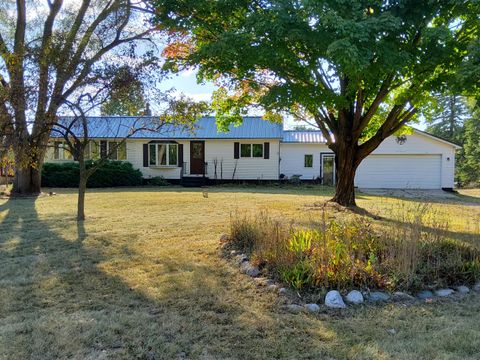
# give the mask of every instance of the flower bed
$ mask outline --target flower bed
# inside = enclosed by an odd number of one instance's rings
[[[438,224],[427,207],[421,207],[412,212],[410,208],[400,222],[378,226],[365,216],[353,215],[345,216],[341,219],[324,220],[330,218],[324,211],[322,215],[323,221],[309,227],[301,226],[262,213],[251,216],[237,214],[231,217],[231,231],[227,241],[229,246],[247,254],[254,264],[265,270],[271,277],[279,280],[298,290],[336,289],[341,290],[356,288],[363,289],[407,290],[414,291],[425,288],[437,288],[467,284],[473,284],[480,279],[480,251],[476,248],[448,238],[447,224]]]

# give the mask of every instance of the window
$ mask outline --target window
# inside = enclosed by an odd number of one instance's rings
[[[256,158],[263,158],[264,154],[264,145],[262,144],[241,144],[240,147],[240,156],[243,158],[253,157]]]
[[[178,146],[169,146],[169,155],[168,153],[169,161],[169,165],[177,165],[178,163]]]
[[[108,155],[108,158],[112,160],[126,160],[127,158],[126,143],[124,142],[121,143],[117,141],[111,141],[101,140],[99,145],[100,151],[101,156],[104,157]],[[95,144],[94,147],[96,146],[96,156],[93,156],[94,154],[90,157],[94,159],[99,157],[98,154],[98,144]],[[91,144],[93,143],[95,142],[91,142]],[[92,150],[92,145],[91,148]]]
[[[251,157],[251,144],[241,144],[241,157]]]
[[[178,166],[178,144],[162,143],[157,144],[149,144],[149,166]]]
[[[99,159],[100,155],[100,151],[98,142],[92,141],[90,141],[88,146],[85,151],[85,159],[88,160],[94,160]]]
[[[313,155],[309,154],[306,154],[304,157],[304,167],[308,168],[312,168],[313,166]]]
[[[263,158],[263,144],[253,144],[252,147],[252,153],[253,157],[256,157]]]
[[[72,155],[68,149],[67,145],[62,141],[55,141],[53,144],[53,159],[56,160],[71,160],[73,159]]]

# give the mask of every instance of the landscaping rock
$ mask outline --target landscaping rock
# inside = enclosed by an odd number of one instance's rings
[[[286,306],[287,311],[291,312],[289,313],[297,314],[303,311],[304,308],[302,306],[295,304],[290,304]]]
[[[271,291],[276,291],[278,288],[279,287],[275,284],[270,284],[272,285],[268,285],[267,289]]]
[[[439,289],[435,291],[435,295],[439,297],[447,297],[453,294],[454,292],[454,290],[450,289]]]
[[[287,289],[283,287],[279,289],[279,294],[282,295],[286,295],[287,293]]]
[[[347,302],[355,304],[360,304],[364,302],[364,298],[361,292],[357,290],[352,290],[347,294],[346,299]]]
[[[229,237],[227,234],[222,234],[220,237],[220,242],[224,242],[228,241]]]
[[[463,295],[467,294],[471,291],[470,290],[467,286],[461,285],[462,286],[457,286],[456,288],[457,292],[458,292]]]
[[[392,297],[394,301],[412,301],[416,299],[411,295],[404,292],[397,291],[392,294]]]
[[[391,297],[387,294],[383,292],[377,291],[373,292],[371,292],[368,297],[368,300],[372,302],[384,301],[388,301],[390,298]]]
[[[480,292],[480,282],[476,283],[473,287],[473,290],[477,292]]]
[[[306,310],[310,313],[316,313],[320,311],[320,306],[314,303],[309,303],[304,306]]]
[[[346,306],[339,292],[335,290],[331,290],[326,294],[325,299],[325,305],[332,308],[346,308]]]
[[[417,295],[418,298],[424,300],[430,299],[433,298],[434,295],[433,294],[430,290],[421,290]]]
[[[252,265],[251,264],[249,261],[243,261],[241,265],[241,272],[246,274],[247,275],[252,277],[256,277],[260,275],[260,272],[258,268]]]
[[[388,332],[386,333],[389,333],[391,335],[395,335],[397,333],[396,329],[392,328],[390,329],[385,330]]]
[[[248,257],[244,254],[240,254],[236,256],[235,257],[235,261],[238,265],[242,265],[244,262],[248,262]]]

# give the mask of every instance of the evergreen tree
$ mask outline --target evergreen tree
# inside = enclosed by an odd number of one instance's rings
[[[462,159],[458,167],[458,177],[461,185],[480,185],[480,109],[477,104],[472,117],[465,121],[464,130],[464,147],[461,155]]]
[[[466,99],[461,96],[453,94],[437,94],[435,97],[435,105],[426,117],[427,127],[427,132],[459,144],[463,144],[463,124],[466,118],[469,114],[469,111],[466,105]]]

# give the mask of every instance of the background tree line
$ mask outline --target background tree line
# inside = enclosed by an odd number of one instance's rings
[[[462,146],[462,149],[457,152],[456,161],[456,180],[458,186],[480,186],[480,109],[477,99],[456,94],[446,94],[435,94],[432,98],[432,105],[426,114],[427,132]]]

